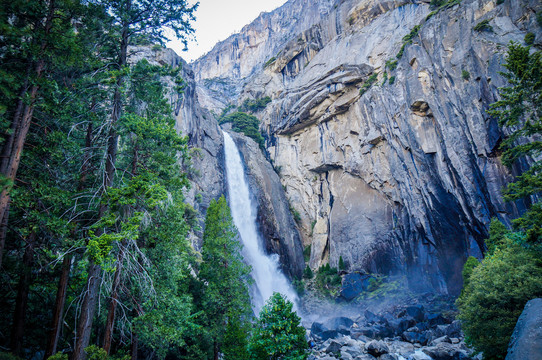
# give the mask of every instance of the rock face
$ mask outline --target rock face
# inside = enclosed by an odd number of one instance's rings
[[[303,250],[298,232],[279,178],[269,162],[265,158],[258,145],[250,138],[231,132],[231,136],[235,141],[244,161],[246,174],[249,182],[249,186],[257,206],[257,220],[260,232],[265,235],[267,252],[280,255],[283,272],[292,276],[301,277],[303,270]]]
[[[527,303],[517,323],[509,345],[508,353],[505,360],[533,360],[542,358],[542,299],[533,299]]]
[[[496,216],[505,221],[518,215],[525,206],[520,203],[504,203],[499,191],[513,176],[500,162],[499,144],[503,136],[496,121],[486,114],[489,104],[496,100],[497,88],[506,84],[499,74],[508,41],[522,42],[527,31],[534,32],[539,43],[542,35],[534,15],[542,6],[537,0],[507,1],[497,6],[495,0],[466,0],[438,9],[432,9],[427,1],[389,0],[292,0],[270,14],[264,14],[194,63],[200,98],[208,108],[217,111],[228,101],[240,103],[245,99],[269,96],[274,100],[258,114],[265,137],[268,155],[280,172],[280,179],[292,206],[300,213],[303,244],[311,246],[310,264],[313,269],[327,262],[336,267],[341,256],[348,270],[356,271],[406,274],[414,288],[432,288],[442,292],[457,293],[461,286],[461,268],[468,255],[481,256],[490,218]],[[484,20],[489,20],[492,31],[475,31],[474,26]]]

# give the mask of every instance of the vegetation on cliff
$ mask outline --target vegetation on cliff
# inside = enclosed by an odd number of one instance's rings
[[[539,198],[542,188],[542,163],[540,159],[542,144],[539,139],[542,134],[542,55],[540,51],[532,52],[530,48],[512,42],[509,47],[507,60],[504,65],[507,71],[502,74],[509,81],[509,86],[500,89],[501,100],[492,104],[490,114],[498,118],[508,135],[502,143],[503,154],[502,159],[506,165],[511,166],[518,162],[529,163],[530,168],[517,177],[504,191],[505,198],[510,201],[524,199],[532,202],[530,209],[521,217],[513,221],[513,229],[510,230],[495,218],[491,223],[489,237],[486,241],[487,253],[480,265],[474,260],[467,261],[463,274],[465,279],[463,291],[458,300],[460,315],[468,342],[484,354],[484,359],[505,359],[509,340],[517,320],[528,300],[542,296],[542,230],[540,226],[542,218],[542,208]]]

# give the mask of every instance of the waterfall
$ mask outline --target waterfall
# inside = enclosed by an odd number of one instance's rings
[[[234,223],[239,232],[243,246],[243,255],[248,264],[252,267],[252,276],[254,280],[254,284],[251,290],[253,309],[257,314],[265,302],[275,291],[284,295],[297,306],[297,295],[286,277],[279,269],[279,258],[277,254],[267,255],[263,249],[263,243],[256,224],[256,209],[251,200],[249,188],[246,179],[243,165],[240,154],[235,143],[228,133],[223,132],[224,136],[225,158],[230,207]]]

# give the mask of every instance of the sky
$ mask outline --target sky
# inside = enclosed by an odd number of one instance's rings
[[[182,51],[183,46],[180,42],[173,40],[166,45],[173,49],[188,62],[192,61],[211,50],[216,43],[227,38],[234,33],[239,32],[243,27],[251,22],[262,12],[268,12],[284,4],[288,0],[200,0],[200,4],[196,14],[196,20],[193,24],[195,31],[196,42],[189,42],[187,52]]]

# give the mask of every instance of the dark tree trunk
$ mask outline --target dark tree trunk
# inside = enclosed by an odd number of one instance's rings
[[[87,285],[88,289],[83,301],[81,308],[81,316],[77,328],[77,334],[73,356],[72,360],[84,360],[86,357],[84,350],[89,344],[94,314],[98,298],[99,285],[101,278],[101,268],[91,260],[89,266],[89,277]],[[121,89],[124,81],[123,76],[119,77],[113,99],[113,109],[111,117],[110,130],[108,136],[108,144],[106,158],[105,171],[103,183],[103,190],[105,190],[113,184],[113,179],[115,172],[115,166],[117,154],[118,140],[117,123],[120,117],[122,108],[122,98]],[[125,23],[123,28],[120,52],[118,64],[120,71],[127,63],[127,52],[129,37],[129,24]],[[100,218],[104,215],[107,210],[107,206],[102,204],[98,214]]]
[[[75,347],[73,355],[73,360],[86,359],[85,349],[89,344],[94,314],[96,307],[101,279],[101,267],[91,260],[89,265],[87,287],[81,307],[81,312],[77,328]]]
[[[47,346],[44,359],[48,359],[51,356],[56,353],[59,336],[60,336],[63,313],[65,302],[70,270],[72,262],[72,257],[68,255],[64,257],[61,275],[59,281],[53,317]]]
[[[137,360],[138,356],[138,339],[136,335],[134,334],[132,334],[131,350],[131,360]]]
[[[29,235],[23,257],[23,268],[19,280],[17,293],[15,310],[13,316],[13,324],[11,336],[11,350],[15,355],[19,356],[21,353],[23,342],[24,330],[27,307],[28,301],[28,297],[32,274],[32,267],[34,260],[34,249],[36,238],[36,233],[33,232]]]
[[[119,252],[117,263],[117,267],[115,272],[112,286],[110,303],[109,308],[106,324],[104,338],[104,343],[103,348],[109,356],[111,347],[114,325],[115,318],[115,314],[118,302],[120,281],[122,269],[122,265],[124,254],[123,245]]]

